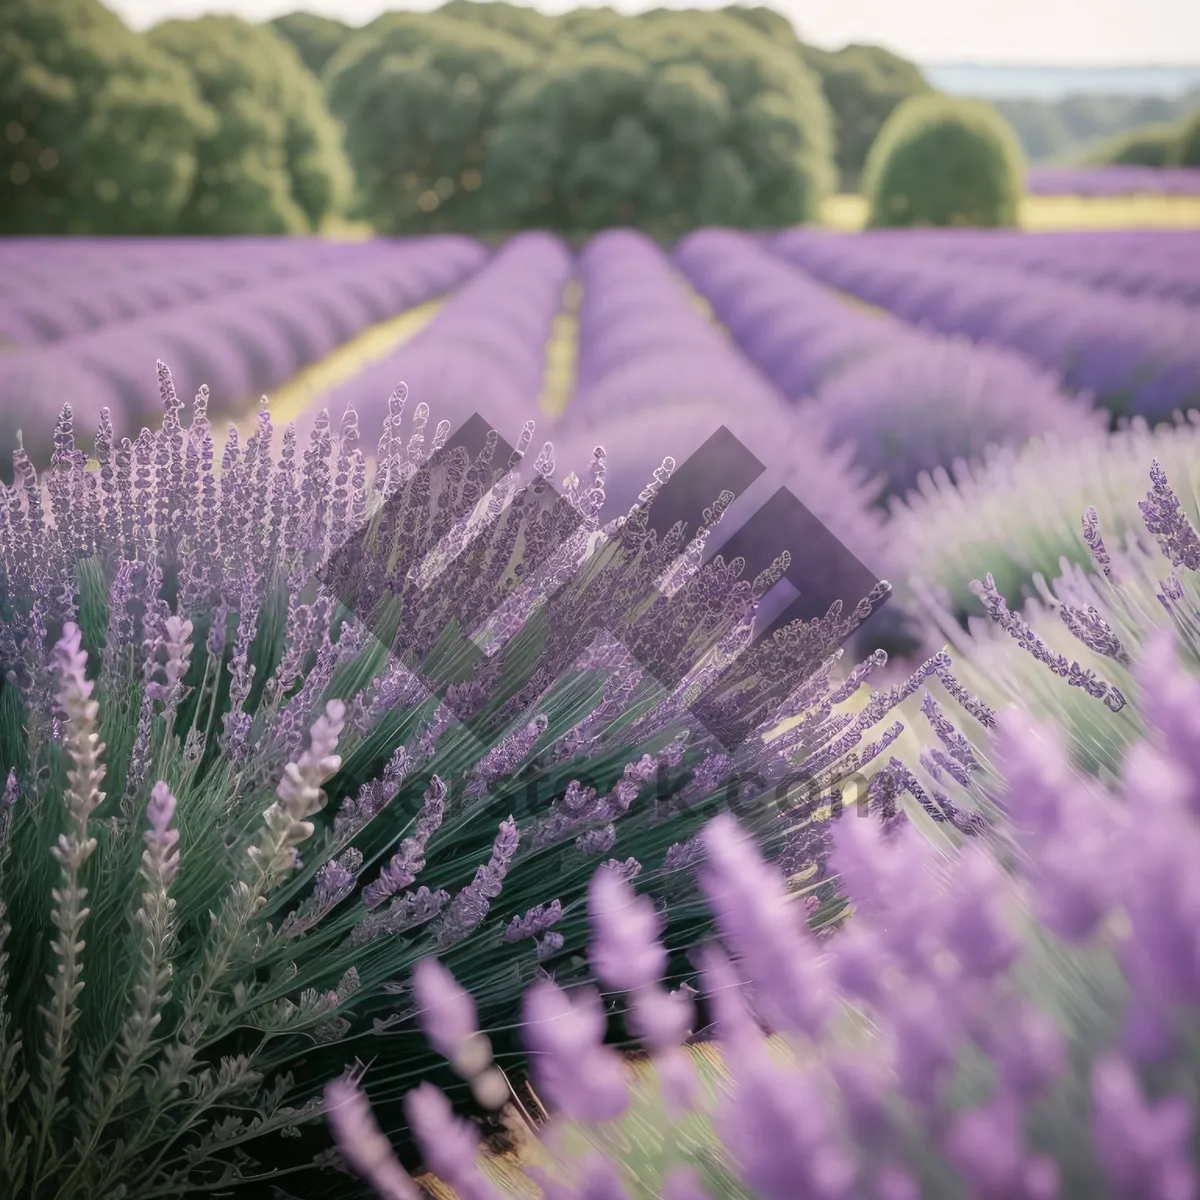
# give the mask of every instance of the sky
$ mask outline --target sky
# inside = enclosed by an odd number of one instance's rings
[[[788,15],[806,42],[834,49],[851,41],[878,44],[921,63],[957,62],[1068,65],[1177,64],[1200,65],[1200,0],[776,0],[771,6]],[[210,12],[232,13],[257,22],[298,9],[336,17],[350,24],[363,24],[389,8],[425,9],[437,7],[442,0],[421,0],[403,5],[380,0],[105,0],[133,26],[142,29],[168,17],[192,17]],[[667,6],[683,8],[722,7],[729,0],[615,0],[610,6],[625,11]],[[549,13],[579,7],[579,0],[544,0],[535,6]]]

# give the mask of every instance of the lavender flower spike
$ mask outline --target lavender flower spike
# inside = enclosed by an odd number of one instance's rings
[[[357,1086],[343,1078],[328,1083],[325,1093],[325,1111],[339,1148],[351,1168],[374,1188],[382,1200],[421,1200],[421,1194],[415,1183],[399,1164],[388,1140],[379,1130],[366,1097]]]
[[[629,1102],[623,1063],[617,1053],[603,1044],[605,1017],[598,993],[589,989],[572,998],[547,979],[530,988],[524,998],[525,1043],[533,1058],[533,1068],[539,1092],[567,1119],[596,1122],[614,1119],[624,1112]]]
[[[500,1200],[500,1196],[482,1174],[477,1165],[480,1138],[473,1125],[456,1117],[445,1094],[431,1084],[423,1083],[405,1097],[405,1111],[427,1166],[435,1175],[453,1188],[461,1200]]]
[[[475,1004],[469,993],[459,985],[450,971],[434,958],[425,958],[418,963],[413,972],[413,993],[418,1007],[421,1026],[433,1048],[449,1061],[461,1076],[470,1078],[482,1072],[491,1062],[491,1045],[479,1031]]]
[[[606,986],[622,992],[634,992],[657,983],[665,971],[668,956],[658,940],[661,930],[661,922],[650,900],[636,895],[631,887],[614,871],[606,866],[594,872],[589,891],[588,909],[593,935],[590,958],[595,975]]]
[[[176,799],[165,782],[159,781],[154,785],[145,815],[150,827],[143,836],[147,848],[143,853],[143,874],[150,884],[166,892],[177,875],[179,867],[179,830],[169,828],[176,809]]]
[[[563,912],[561,902],[557,898],[547,905],[538,905],[528,910],[523,917],[514,917],[506,928],[503,939],[507,942],[515,942],[526,939],[539,937],[562,919]]]
[[[96,732],[100,705],[91,697],[94,684],[85,677],[87,657],[81,646],[80,627],[67,621],[53,653],[53,668],[58,681],[57,701],[67,723],[67,750],[75,767],[68,772],[67,806],[68,816],[67,830],[50,850],[62,869],[62,880],[53,893],[52,922],[58,932],[51,944],[58,962],[55,974],[49,978],[53,993],[47,1009],[47,1027],[44,1051],[39,1055],[41,1072],[41,1109],[34,1153],[35,1170],[40,1168],[58,1112],[58,1098],[66,1080],[68,1062],[74,1047],[73,1029],[80,1015],[78,998],[83,987],[81,953],[85,946],[79,934],[90,910],[84,906],[88,891],[80,883],[81,868],[97,847],[97,840],[89,835],[89,817],[105,797],[100,788],[106,769],[99,759],[105,748]]]
[[[337,772],[342,761],[335,751],[345,722],[345,706],[342,701],[334,700],[327,703],[325,714],[312,725],[309,749],[303,752],[298,762],[289,762],[284,769],[284,776],[277,788],[277,801],[264,814],[265,827],[260,845],[249,852],[265,874],[270,877],[293,866],[296,858],[296,847],[312,835],[315,826],[307,819],[323,808],[326,798],[319,785]]]
[[[443,948],[461,940],[484,920],[490,907],[490,901],[500,895],[503,880],[517,848],[519,835],[515,821],[511,815],[501,824],[489,862],[479,867],[472,882],[454,897],[444,919],[438,938],[439,946]]]

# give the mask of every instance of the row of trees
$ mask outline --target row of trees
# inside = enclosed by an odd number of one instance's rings
[[[991,103],[1012,125],[1029,160],[1036,164],[1067,163],[1089,156],[1112,154],[1127,138],[1140,136],[1140,132],[1151,126],[1174,126],[1200,106],[1200,89],[1192,89],[1188,94],[1173,97],[1078,94],[1052,100],[1029,98],[994,99]]]
[[[1094,163],[1165,167],[1181,167],[1200,168],[1200,106],[1189,115],[1173,122],[1162,122],[1131,131],[1101,146],[1091,157]]]
[[[289,233],[316,229],[333,213],[365,218],[382,232],[495,231],[534,226],[574,232],[622,222],[670,235],[697,224],[781,225],[813,217],[820,199],[836,186],[856,186],[874,136],[900,100],[930,90],[916,67],[883,51],[859,46],[832,53],[804,46],[788,22],[770,9],[738,7],[700,13],[660,10],[629,18],[607,9],[581,9],[556,18],[516,5],[453,0],[434,13],[389,12],[361,30],[299,12],[258,27],[227,16],[167,22],[141,36],[95,0],[29,0],[0,7],[0,231],[35,233]]]

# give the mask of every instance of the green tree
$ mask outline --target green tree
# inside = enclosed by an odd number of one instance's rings
[[[202,102],[186,69],[153,53],[143,40],[96,0],[5,0],[0,6],[0,230],[7,234],[115,234],[160,233],[171,230],[189,195],[197,169],[197,147],[215,128],[215,116]]]
[[[1182,129],[1174,156],[1176,164],[1187,167],[1195,168],[1200,167],[1200,109],[1197,109],[1187,121],[1183,123]]]
[[[449,0],[436,11],[439,15],[507,34],[532,47],[548,49],[556,45],[563,37],[558,19],[532,8],[495,0]]]
[[[774,44],[795,54],[818,76],[832,115],[840,188],[850,192],[858,189],[868,150],[891,112],[907,97],[931,92],[931,87],[916,65],[879,47],[851,44],[838,51],[827,51],[803,43],[789,19],[769,7],[733,5],[722,11],[766,35]]]
[[[984,103],[932,94],[908,99],[889,118],[869,152],[864,174],[865,190],[870,206],[870,224],[874,226],[958,225],[1003,226],[1016,224],[1024,179],[1024,162],[1013,130],[994,109]]]
[[[534,69],[538,56],[534,49],[509,34],[436,14],[388,13],[355,33],[330,61],[324,75],[331,107],[348,129],[347,148],[359,182],[361,215],[383,232],[394,233],[481,228],[486,198],[483,193],[484,139],[494,124],[498,104],[518,79]]]
[[[1177,161],[1180,147],[1180,124],[1173,122],[1146,126],[1121,135],[1102,144],[1088,156],[1088,162],[1099,165],[1126,165],[1156,167],[1174,166]]]
[[[351,27],[337,20],[300,11],[276,18],[269,23],[294,46],[308,69],[316,75],[320,75],[328,61],[353,32]]]
[[[181,231],[204,234],[295,233],[317,229],[325,217],[342,209],[350,194],[351,176],[342,146],[342,132],[328,111],[320,83],[304,65],[295,47],[275,29],[229,17],[207,17],[193,21],[170,21],[156,27],[147,35],[153,48],[189,67],[207,104],[218,114],[218,126],[198,147],[199,166],[194,185],[180,216]]]
[[[933,90],[915,65],[879,47],[850,45],[833,53],[807,46],[803,48],[804,60],[820,75],[824,92],[834,115],[836,158],[842,190],[858,191],[867,156],[882,127],[895,109],[909,97],[927,94]]]
[[[665,236],[700,224],[785,225],[811,218],[833,179],[829,113],[817,81],[801,62],[742,23],[721,14],[658,11],[620,20],[603,16],[570,29],[579,48],[562,50],[520,81],[500,107],[499,122],[489,138],[485,171],[490,213],[507,227],[541,226],[580,233],[613,224],[634,224]]]

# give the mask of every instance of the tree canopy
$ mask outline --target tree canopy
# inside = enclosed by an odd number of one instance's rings
[[[1200,109],[1197,109],[1187,121],[1183,123],[1176,152],[1176,160],[1178,165],[1195,168],[1200,167]]]
[[[110,234],[169,231],[186,203],[196,177],[198,147],[214,133],[217,117],[202,101],[186,68],[157,54],[97,0],[40,0],[36,3],[0,3],[0,232],[27,234],[51,233]]]
[[[737,5],[714,11],[658,9],[630,17],[611,8],[581,8],[555,16],[505,0],[450,0],[433,12],[390,11],[363,28],[298,10],[259,25],[224,16],[168,21],[143,34],[130,30],[98,0],[0,0],[0,230],[100,233],[285,234],[317,230],[329,216],[348,211],[386,234],[455,230],[489,234],[540,224],[572,235],[627,222],[665,237],[708,222],[764,227],[810,220],[832,186],[856,187],[870,142],[898,103],[929,88],[915,66],[874,47],[852,46],[833,53],[805,46],[787,18],[769,8]]]
[[[197,145],[198,168],[193,187],[180,214],[179,229],[186,233],[296,233],[316,229],[325,217],[346,204],[352,180],[341,146],[341,131],[327,110],[319,81],[304,65],[295,47],[270,26],[252,25],[233,17],[207,17],[192,21],[170,21],[153,28],[147,36],[152,47],[189,68],[206,103],[217,115],[217,127]]]
[[[334,19],[302,12],[294,12],[274,19],[269,23],[295,47],[304,63],[314,74],[319,76],[330,58],[352,33],[351,27]]]
[[[572,15],[552,55],[534,55],[525,43],[505,38],[514,66],[518,46],[527,58],[503,88],[489,89],[469,132],[483,150],[474,218],[487,228],[505,229],[537,226],[578,233],[614,224],[633,224],[667,234],[704,223],[789,224],[810,217],[832,181],[829,113],[816,80],[800,61],[742,24],[722,15],[657,11],[629,19],[603,11]],[[354,154],[361,170],[384,172],[386,158],[401,162],[402,147],[378,137],[367,154]],[[386,83],[382,64],[375,65],[371,93],[382,108],[382,94],[396,99],[411,82],[412,64]],[[351,127],[365,128],[364,107],[339,108],[339,82],[330,78],[335,107]],[[506,36],[472,25],[474,38]],[[449,166],[441,169],[447,193],[454,177]],[[458,2],[459,12],[492,8]],[[384,190],[386,204],[395,205],[396,188]],[[456,20],[455,42],[463,44],[462,22]]]
[[[916,65],[876,46],[850,44],[839,51],[828,51],[805,44],[787,17],[768,7],[732,5],[722,11],[764,34],[773,44],[799,57],[818,77],[832,113],[836,161],[841,190],[857,191],[869,148],[892,111],[909,96],[929,93],[932,89]]]
[[[331,107],[348,129],[347,148],[358,178],[361,214],[387,233],[479,228],[484,205],[481,193],[486,136],[494,124],[499,103],[520,78],[534,70],[538,58],[530,46],[501,31],[468,24],[439,14],[388,13],[354,34],[327,65],[325,76]]]
[[[1015,225],[1024,184],[1025,167],[1015,133],[995,110],[981,102],[934,95],[909,98],[891,115],[869,153],[865,173],[865,186],[870,206],[870,223],[875,226],[957,225],[996,226]]]

